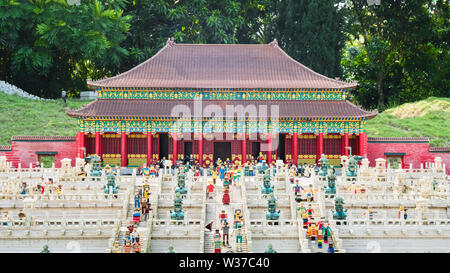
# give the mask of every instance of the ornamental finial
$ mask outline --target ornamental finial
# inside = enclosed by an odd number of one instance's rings
[[[268,44],[271,46],[278,46],[278,44],[277,39],[274,39],[273,41]]]
[[[167,46],[171,46],[175,45],[174,39],[175,38],[172,37],[168,38],[168,39],[166,43]]]

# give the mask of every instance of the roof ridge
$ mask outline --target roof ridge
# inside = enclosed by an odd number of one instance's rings
[[[136,66],[127,71],[126,71],[115,76],[100,80],[96,81],[95,81],[96,83],[100,83],[104,81],[109,80],[107,81],[126,75],[144,65],[152,60],[167,48],[173,47],[167,43],[166,44],[166,45],[160,49],[157,53],[148,59]],[[91,86],[96,86],[93,81],[87,81],[87,85],[90,87]]]
[[[290,60],[299,65],[303,68],[322,78],[329,80],[336,83],[344,85],[343,88],[346,88],[351,87],[346,85],[352,84],[346,82],[330,78],[315,71],[306,66],[293,58],[286,53],[282,48],[278,46],[278,42],[275,46],[272,47],[277,49],[289,58]]]

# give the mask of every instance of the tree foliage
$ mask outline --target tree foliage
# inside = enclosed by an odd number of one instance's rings
[[[26,1],[0,0],[0,45],[1,61],[0,72],[1,78],[37,95],[45,97],[57,97],[62,89],[69,90],[78,90],[86,88],[86,81],[88,77],[99,78],[118,71],[121,59],[128,55],[128,51],[120,46],[129,28],[130,17],[122,16],[122,1],[84,1],[79,5],[68,5],[66,1],[58,0],[42,0]]]
[[[380,5],[369,5],[366,1],[352,0],[346,2],[350,11],[348,32],[352,34],[345,52],[343,61],[344,77],[349,80],[355,80],[359,82],[359,87],[355,93],[355,99],[367,107],[382,110],[388,105],[393,105],[417,100],[433,96],[448,96],[449,53],[448,48],[448,25],[449,21],[448,12],[449,2],[430,0],[407,1],[403,0],[382,1]]]
[[[270,7],[273,12],[273,21],[268,27],[267,32],[269,37],[277,39],[281,47],[292,57],[315,71],[330,77],[341,77],[341,66],[340,64],[342,52],[346,39],[346,35],[344,31],[346,10],[338,7],[339,1],[333,0],[288,0],[286,1],[276,1],[272,3]]]
[[[367,108],[378,107],[380,111],[387,106],[421,99],[431,96],[448,96],[449,76],[449,3],[445,0],[382,0],[380,5],[369,5],[373,1],[361,0],[140,0],[81,0],[80,5],[69,5],[63,0],[0,0],[0,78],[16,85],[34,94],[45,97],[58,97],[62,89],[74,92],[87,89],[86,78],[98,79],[126,71],[154,55],[163,47],[170,36],[180,43],[267,43],[276,38],[281,48],[298,61],[316,71],[329,77],[341,77],[349,81],[358,81],[359,86],[353,93],[353,100]]]

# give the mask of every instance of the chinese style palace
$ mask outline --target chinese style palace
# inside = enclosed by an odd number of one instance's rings
[[[127,166],[139,166],[144,163],[151,164],[164,157],[173,161],[192,155],[203,166],[208,166],[218,159],[244,162],[262,153],[265,160],[270,163],[277,159],[299,163],[315,163],[323,153],[330,160],[330,164],[340,166],[340,155],[348,155],[350,146],[353,154],[367,155],[367,138],[364,128],[367,119],[375,117],[377,112],[368,112],[346,100],[350,92],[357,84],[328,78],[313,71],[288,56],[278,45],[276,40],[268,44],[177,44],[170,38],[166,45],[155,55],[141,64],[117,76],[96,81],[89,81],[88,85],[97,92],[99,98],[77,110],[68,110],[66,114],[77,119],[79,128],[76,139],[77,157],[83,157],[85,149],[87,155],[97,154],[102,158],[103,164]],[[243,108],[278,105],[277,126],[273,126],[275,121],[270,110],[267,118],[263,120],[257,115],[251,114],[230,118],[219,115],[209,116],[180,117],[171,113],[174,108],[181,105],[190,111],[194,111],[196,98],[200,98],[203,111],[213,106],[223,110],[229,105]],[[275,137],[279,145],[271,145]],[[268,126],[260,126],[263,122]]]

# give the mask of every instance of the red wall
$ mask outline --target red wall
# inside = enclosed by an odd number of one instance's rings
[[[11,147],[11,151],[0,151],[0,156],[6,156],[8,162],[12,162],[14,167],[18,166],[19,160],[21,163],[21,167],[28,168],[30,163],[36,163],[38,160],[38,154],[35,152],[58,152],[55,156],[55,167],[61,167],[61,159],[66,158],[72,159],[72,166],[76,165],[75,164],[75,156],[76,158],[75,149],[75,141],[17,141],[18,142],[13,141]],[[49,165],[44,167],[50,167]]]
[[[368,146],[368,158],[370,162],[370,166],[375,166],[375,160],[378,158],[386,158],[385,153],[406,153],[403,157],[403,167],[408,169],[411,162],[414,169],[420,168],[420,163],[433,162],[435,157],[441,157],[446,167],[446,173],[450,174],[450,152],[429,152],[429,142],[412,143],[397,141],[377,141],[371,142],[369,139]],[[13,162],[13,166],[16,168],[20,160],[22,167],[29,167],[29,163],[35,163],[39,160],[36,152],[58,152],[55,156],[55,166],[60,168],[60,160],[64,158],[72,159],[72,165],[75,165],[75,159],[76,141],[57,141],[59,140],[45,141],[36,140],[30,141],[16,141],[12,140],[11,151],[0,151],[0,156],[6,156],[8,162]],[[209,141],[205,141],[204,153],[213,153],[212,148],[208,146]],[[169,153],[171,153],[171,145],[169,140]],[[251,150],[247,148],[247,153],[251,154]],[[183,153],[181,148],[178,153]],[[289,146],[286,152],[289,153]]]
[[[419,169],[422,162],[425,167],[425,162],[434,162],[434,157],[441,157],[443,162],[446,166],[446,174],[450,173],[450,153],[440,152],[442,153],[429,152],[429,143],[387,143],[380,143],[378,142],[374,143],[368,142],[368,158],[370,162],[370,166],[375,166],[375,160],[378,158],[382,158],[386,159],[385,153],[406,153],[403,157],[403,168],[409,168],[411,162],[413,169]]]

